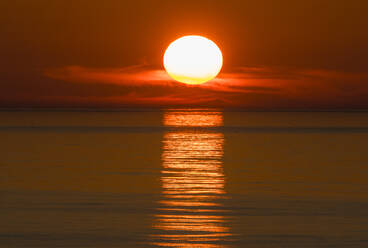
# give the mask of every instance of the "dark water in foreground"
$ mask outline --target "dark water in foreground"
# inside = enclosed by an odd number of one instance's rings
[[[64,111],[52,112],[42,111],[0,112],[0,247],[195,247],[212,248],[235,247],[368,247],[368,113],[339,113],[335,112],[313,113],[223,112],[219,110],[177,110],[164,111],[70,112]]]

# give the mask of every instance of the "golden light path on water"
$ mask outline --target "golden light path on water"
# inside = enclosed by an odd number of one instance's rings
[[[159,205],[158,213],[155,217],[154,228],[156,232],[153,245],[163,247],[187,247],[216,248],[225,247],[226,241],[231,235],[227,225],[223,207],[220,200],[225,197],[225,180],[222,165],[224,138],[223,133],[206,130],[206,127],[214,127],[223,125],[222,112],[203,111],[167,111],[164,116],[164,125],[178,128],[164,134],[163,143],[161,183],[162,181],[162,195]],[[182,127],[191,127],[188,129],[179,129]]]

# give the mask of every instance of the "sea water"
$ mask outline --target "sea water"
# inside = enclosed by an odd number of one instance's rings
[[[0,116],[0,247],[207,247],[368,247],[368,112],[248,112],[236,110],[206,109],[170,109],[164,110],[133,109],[93,110],[89,109],[59,110],[2,110]]]

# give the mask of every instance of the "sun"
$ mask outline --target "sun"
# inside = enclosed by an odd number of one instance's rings
[[[176,40],[169,45],[164,55],[164,66],[170,77],[180,82],[188,84],[201,84],[209,81],[215,78],[221,70],[223,62],[223,59],[221,51],[217,45],[212,41],[204,37],[195,35],[188,36],[185,36]]]

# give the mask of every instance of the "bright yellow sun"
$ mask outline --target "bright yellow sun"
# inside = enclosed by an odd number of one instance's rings
[[[190,36],[185,36],[176,40],[169,45],[164,55],[164,66],[168,74],[174,79],[180,82],[188,84],[202,84],[216,77],[222,68],[223,60],[221,51],[217,45],[212,41],[204,37],[192,35]]]

